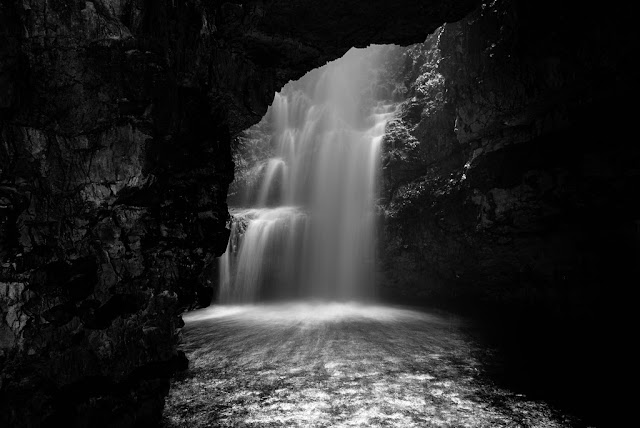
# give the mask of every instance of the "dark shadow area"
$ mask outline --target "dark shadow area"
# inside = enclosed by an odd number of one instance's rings
[[[610,338],[612,322],[604,304],[598,307],[592,306],[580,312],[574,311],[554,312],[538,307],[515,306],[508,308],[502,305],[479,304],[477,300],[463,302],[408,299],[394,299],[392,305],[416,305],[416,309],[430,313],[460,317],[462,331],[483,350],[476,354],[483,367],[483,379],[516,393],[524,395],[528,399],[546,402],[562,412],[574,416],[573,426],[579,427],[596,426],[610,426],[615,415],[611,391],[615,390],[614,383],[621,362],[615,358],[615,345]]]

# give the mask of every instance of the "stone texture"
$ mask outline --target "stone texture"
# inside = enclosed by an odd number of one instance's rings
[[[610,346],[610,335],[621,326],[609,313],[614,310],[623,317],[630,292],[640,274],[640,214],[637,201],[640,189],[640,149],[632,138],[634,117],[628,103],[637,86],[630,61],[633,13],[628,5],[608,4],[598,8],[582,8],[574,2],[502,0],[486,2],[460,22],[445,25],[423,43],[409,48],[396,59],[389,82],[401,104],[399,117],[388,127],[384,144],[379,283],[382,296],[412,304],[419,302],[450,308],[491,319],[489,334],[515,369],[493,375],[497,381],[530,396],[537,395],[582,418],[584,426],[610,426],[619,407],[607,391],[615,390],[616,369],[625,370],[624,358]]]
[[[354,1],[254,1],[230,2],[189,0],[136,1],[132,0],[4,0],[0,5],[0,424],[4,426],[150,426],[158,421],[172,371],[184,366],[184,358],[176,351],[181,309],[206,304],[212,295],[207,275],[216,256],[224,251],[228,237],[226,195],[233,173],[230,145],[231,136],[261,119],[276,90],[290,79],[343,54],[348,48],[376,42],[418,42],[444,22],[461,19],[477,1],[375,1],[364,4]]]
[[[638,272],[639,214],[634,199],[640,184],[638,148],[630,143],[623,126],[632,119],[625,106],[625,90],[634,86],[628,62],[629,26],[623,23],[630,14],[623,5],[594,10],[578,9],[568,2],[540,2],[504,1],[487,2],[460,22],[445,25],[423,43],[409,48],[395,60],[395,76],[391,81],[402,101],[400,116],[388,127],[383,157],[384,177],[382,209],[384,215],[381,280],[383,295],[430,302],[465,301],[476,307],[499,305],[564,313],[588,315],[614,284],[619,288]]]

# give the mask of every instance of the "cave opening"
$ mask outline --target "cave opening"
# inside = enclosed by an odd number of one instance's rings
[[[570,1],[480,0],[354,0],[239,0],[3,1],[0,7],[0,427],[281,426],[613,426],[621,413],[616,382],[630,372],[622,348],[632,342],[612,338],[621,329],[605,311],[625,308],[640,269],[640,148],[630,136],[636,113],[627,107],[636,84],[633,50],[635,12],[630,1],[587,8]],[[389,43],[407,47],[389,49],[380,61],[345,76],[362,82],[360,105],[351,99],[357,84],[336,85],[332,93],[338,107],[311,94],[322,82],[286,84],[358,47]],[[286,144],[313,128],[296,116],[316,117],[317,128],[338,128],[334,141],[363,142],[361,151],[320,150],[331,144]],[[377,161],[379,176],[359,181]],[[345,208],[368,205],[373,197],[374,210]],[[241,235],[254,244],[241,249]],[[332,172],[321,181],[316,170]]]
[[[277,424],[303,426],[419,426],[454,423],[463,426],[499,426],[517,421],[527,426],[579,427],[583,421],[573,413],[576,409],[548,391],[564,383],[541,383],[530,377],[532,364],[542,366],[546,376],[556,376],[567,366],[541,354],[555,339],[533,340],[539,329],[510,331],[482,317],[470,316],[463,306],[443,305],[440,293],[449,293],[423,269],[414,277],[400,281],[389,276],[403,273],[401,267],[388,268],[398,253],[389,243],[402,239],[402,255],[415,254],[402,230],[413,217],[412,205],[423,204],[430,155],[442,163],[459,162],[449,185],[464,187],[474,155],[461,166],[457,153],[438,153],[437,143],[447,138],[439,124],[423,120],[429,108],[447,111],[445,98],[446,80],[441,69],[444,27],[437,29],[424,43],[403,47],[388,45],[349,50],[346,55],[282,87],[261,122],[239,134],[234,143],[235,180],[229,188],[230,241],[217,266],[218,293],[209,307],[184,314],[183,347],[193,366],[187,376],[178,376],[169,395],[165,418],[168,426],[247,423],[261,425]],[[518,336],[517,356],[509,354],[515,341],[509,336],[507,349],[501,349],[498,334]],[[412,295],[413,301],[398,297],[419,282],[425,295]],[[179,410],[186,406],[217,410],[214,417],[208,410],[186,414]],[[205,393],[194,388],[201,383],[212,386]],[[402,290],[387,290],[390,281]],[[524,327],[515,316],[514,326]]]

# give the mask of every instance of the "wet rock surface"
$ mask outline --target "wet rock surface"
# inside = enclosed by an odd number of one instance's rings
[[[445,25],[421,44],[412,46],[390,61],[396,67],[388,85],[401,103],[398,118],[387,127],[383,158],[381,267],[380,280],[382,294],[390,298],[402,296],[411,301],[470,303],[473,307],[518,306],[553,315],[572,313],[587,317],[612,283],[622,284],[636,275],[639,257],[638,212],[634,199],[640,184],[637,166],[640,154],[620,125],[632,119],[624,105],[625,89],[633,86],[627,62],[628,28],[619,21],[626,13],[615,7],[600,11],[576,10],[568,2],[532,4],[521,1],[486,2],[462,21]]]
[[[0,426],[150,426],[158,420],[171,373],[185,362],[176,349],[180,310],[210,302],[212,293],[209,281],[214,259],[224,251],[228,239],[226,194],[234,173],[229,144],[231,136],[259,120],[275,93],[285,82],[344,53],[351,46],[379,42],[418,42],[445,21],[460,19],[475,2],[373,2],[363,10],[358,2],[292,2],[112,1],[2,1],[0,16]]]
[[[577,10],[568,2],[553,2],[488,1],[460,22],[445,25],[422,44],[409,47],[393,59],[388,87],[400,104],[398,117],[389,127],[384,141],[378,283],[381,295],[389,299],[466,311],[480,318],[491,319],[491,328],[508,353],[510,364],[530,373],[519,385],[535,391],[557,391],[556,402],[587,415],[595,426],[614,426],[615,405],[601,392],[612,389],[612,378],[596,368],[616,366],[617,353],[607,351],[607,331],[614,322],[602,313],[602,301],[617,306],[627,299],[627,287],[638,275],[640,255],[639,214],[633,195],[638,195],[640,180],[637,167],[640,153],[622,124],[633,120],[625,106],[626,91],[634,85],[628,64],[628,37],[624,8],[611,7],[595,11]],[[554,367],[534,363],[545,359],[543,348],[551,349]],[[546,345],[532,350],[526,343],[532,336]],[[528,319],[525,329],[513,319]],[[594,369],[600,372],[592,376],[584,375]]]

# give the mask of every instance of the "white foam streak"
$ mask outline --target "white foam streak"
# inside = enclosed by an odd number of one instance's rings
[[[411,308],[366,304],[355,302],[333,302],[307,301],[305,302],[293,302],[273,304],[248,304],[226,305],[214,305],[208,308],[189,312],[183,314],[184,321],[188,324],[199,321],[214,319],[232,319],[264,326],[284,324],[292,325],[301,324],[311,324],[336,323],[355,320],[365,322],[387,323],[402,322],[429,322],[433,324],[451,324],[454,320],[443,318],[434,314],[415,310]]]

